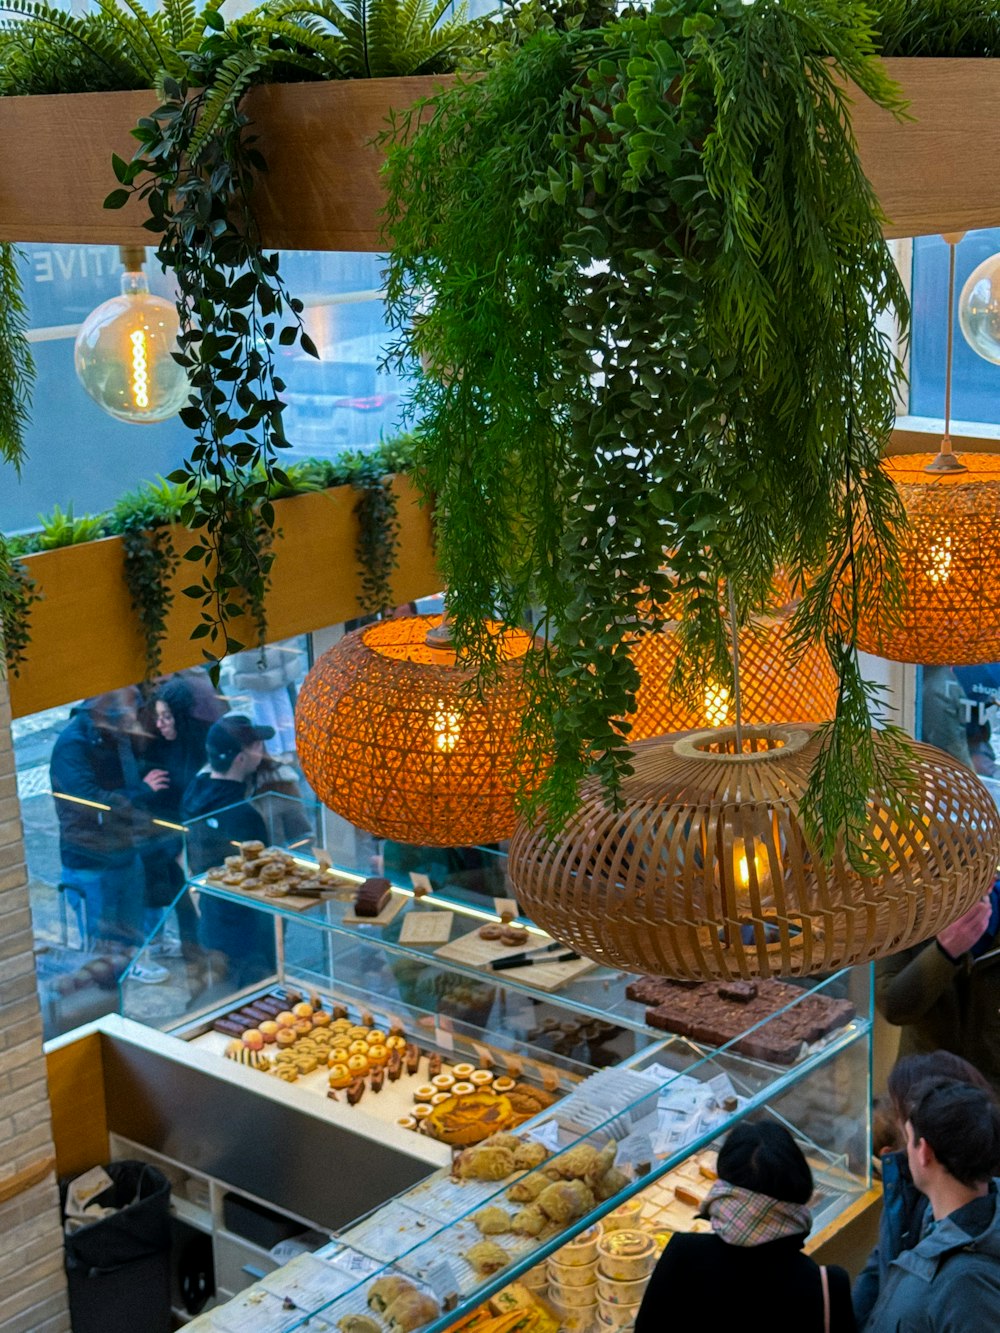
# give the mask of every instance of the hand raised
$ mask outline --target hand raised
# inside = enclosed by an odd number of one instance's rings
[[[158,792],[170,786],[170,774],[165,770],[155,769],[147,773],[142,780],[152,791]]]
[[[985,896],[964,914],[936,935],[937,941],[949,956],[956,959],[972,948],[979,940],[988,926],[991,914],[991,905],[989,896]]]

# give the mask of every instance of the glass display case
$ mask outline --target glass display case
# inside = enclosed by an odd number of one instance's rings
[[[571,957],[529,922],[510,916],[516,905],[458,884],[452,891],[396,882],[370,918],[355,912],[362,873],[327,866],[302,845],[287,854],[242,843],[225,862],[192,877],[185,889],[200,915],[227,912],[232,938],[206,950],[204,986],[155,1023],[269,1097],[288,1096],[367,1140],[365,1154],[376,1154],[380,1139],[424,1162],[425,1178],[338,1231],[330,1243],[266,1275],[190,1325],[200,1330],[339,1328],[342,1333],[437,1333],[491,1297],[500,1301],[549,1281],[544,1259],[565,1246],[594,1247],[604,1216],[634,1237],[633,1284],[646,1276],[670,1232],[694,1227],[718,1142],[745,1115],[773,1116],[789,1127],[811,1162],[816,1180],[814,1231],[825,1227],[869,1189],[871,970],[858,968],[800,984],[767,982],[697,988],[630,977]],[[546,1307],[556,1324],[576,1333],[595,1314],[554,1282]],[[122,1012],[140,1018],[145,993],[124,974],[121,987]],[[258,953],[252,969],[245,968],[248,938]]]

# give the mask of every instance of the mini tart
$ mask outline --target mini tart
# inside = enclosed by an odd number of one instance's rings
[[[419,1086],[413,1090],[413,1094],[415,1102],[428,1102],[437,1090],[433,1085],[429,1084]]]
[[[374,1044],[368,1048],[367,1057],[371,1065],[380,1067],[385,1065],[388,1059],[389,1053],[388,1049],[382,1044]]]
[[[412,1116],[416,1121],[422,1120],[431,1115],[434,1108],[430,1104],[424,1103],[418,1103],[413,1107]]]
[[[280,1027],[276,1035],[276,1041],[279,1046],[291,1047],[297,1039],[296,1033],[290,1027]]]
[[[339,1089],[348,1087],[354,1080],[354,1076],[349,1069],[346,1064],[336,1064],[331,1067],[328,1077],[328,1083],[331,1088]]]
[[[493,1079],[492,1090],[501,1094],[512,1091],[516,1085],[516,1081],[508,1076],[501,1076]]]
[[[458,1097],[467,1096],[475,1091],[474,1085],[470,1082],[466,1081],[463,1081],[454,1083],[450,1095]]]
[[[396,1120],[397,1125],[403,1128],[413,1130],[418,1122],[413,1115],[407,1115],[399,1118]]]
[[[311,1019],[314,1013],[313,1006],[307,1002],[303,1001],[294,1005],[292,1011],[296,1018],[303,1019]]]
[[[372,1028],[368,1030],[366,1039],[369,1045],[385,1045],[386,1033],[378,1028]]]
[[[468,1080],[474,1071],[476,1067],[469,1063],[461,1063],[453,1066],[453,1073],[456,1080]]]
[[[406,1044],[405,1036],[400,1034],[390,1033],[386,1038],[384,1044],[390,1051],[395,1050],[404,1051]]]
[[[297,1019],[293,1026],[293,1030],[298,1036],[303,1037],[312,1032],[312,1022],[308,1019]]]
[[[349,1055],[367,1055],[369,1049],[368,1042],[361,1040],[352,1040],[348,1048]]]
[[[286,1010],[278,1013],[275,1018],[275,1020],[279,1027],[288,1028],[293,1027],[296,1021],[296,1016],[290,1011]]]
[[[313,1011],[312,1020],[314,1027],[329,1027],[332,1021],[329,1013],[321,1009],[318,1009]]]
[[[367,1073],[369,1068],[369,1061],[367,1055],[355,1054],[351,1054],[348,1059],[347,1066],[354,1078],[360,1077]]]
[[[440,1091],[446,1091],[452,1088],[457,1079],[451,1074],[443,1073],[435,1076],[430,1080],[433,1086]]]
[[[477,1069],[469,1076],[469,1080],[475,1087],[483,1087],[493,1082],[493,1075],[492,1071],[481,1069]]]
[[[265,1043],[274,1043],[279,1029],[277,1023],[271,1020],[266,1020],[261,1022],[258,1029],[264,1037]]]
[[[447,1101],[451,1098],[452,1094],[447,1091],[435,1092],[429,1101],[432,1107],[439,1105],[443,1102]]]
[[[347,1047],[337,1046],[330,1050],[328,1058],[328,1062],[331,1066],[338,1063],[342,1063],[346,1064],[351,1052]]]

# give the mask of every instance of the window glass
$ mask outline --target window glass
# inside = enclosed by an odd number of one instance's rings
[[[90,399],[75,376],[72,347],[80,325],[94,307],[118,293],[122,269],[117,246],[30,245],[21,246],[23,282],[29,310],[30,335],[38,373],[27,436],[28,463],[19,479],[11,467],[0,464],[0,530],[11,533],[39,527],[39,515],[72,503],[76,515],[109,509],[123,492],[178,466],[191,448],[192,436],[176,417],[162,423],[135,425],[114,420]],[[305,301],[304,322],[320,353],[318,362],[296,347],[276,349],[278,372],[287,384],[285,426],[291,446],[287,458],[333,457],[349,449],[369,450],[400,429],[405,380],[378,367],[388,338],[381,291],[381,255],[291,251],[282,254],[282,272],[290,293]],[[173,285],[147,250],[146,271],[152,293],[172,299]]]
[[[910,414],[943,419],[945,392],[949,248],[940,236],[925,236],[913,240],[912,293],[913,308],[910,377]],[[967,233],[956,249],[956,293],[952,401],[952,420],[1000,424],[1000,367],[985,360],[973,351],[960,331],[957,320],[958,299],[966,279],[979,264],[1000,250],[1000,228]]]
[[[969,666],[924,666],[919,669],[918,737],[954,756],[978,773],[1000,806],[1000,663]]]

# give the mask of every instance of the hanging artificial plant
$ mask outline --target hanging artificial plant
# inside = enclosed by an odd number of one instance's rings
[[[634,710],[638,676],[626,649],[635,632],[680,621],[682,686],[731,681],[729,594],[740,626],[766,607],[775,570],[783,566],[806,591],[794,621],[798,641],[823,641],[840,676],[836,718],[826,729],[805,808],[828,853],[841,835],[856,866],[876,869],[881,851],[867,839],[866,800],[873,786],[907,795],[908,757],[895,732],[871,730],[872,687],[862,679],[853,645],[854,609],[877,565],[893,577],[899,502],[877,466],[893,422],[898,365],[883,317],[908,318],[906,295],[881,234],[879,206],[855,156],[845,85],[898,113],[900,97],[875,60],[869,8],[840,0],[658,0],[651,9],[596,26],[548,27],[502,53],[482,80],[462,82],[398,121],[388,163],[389,297],[400,361],[420,356],[430,369],[414,390],[426,484],[437,496],[441,564],[457,638],[487,668],[495,638],[482,631],[490,617],[517,626],[533,603],[544,607],[545,648],[535,659],[537,705],[524,723],[532,754],[555,757],[536,798],[555,825],[573,808],[582,776],[596,771],[613,797],[629,767],[628,736],[618,719]]]

